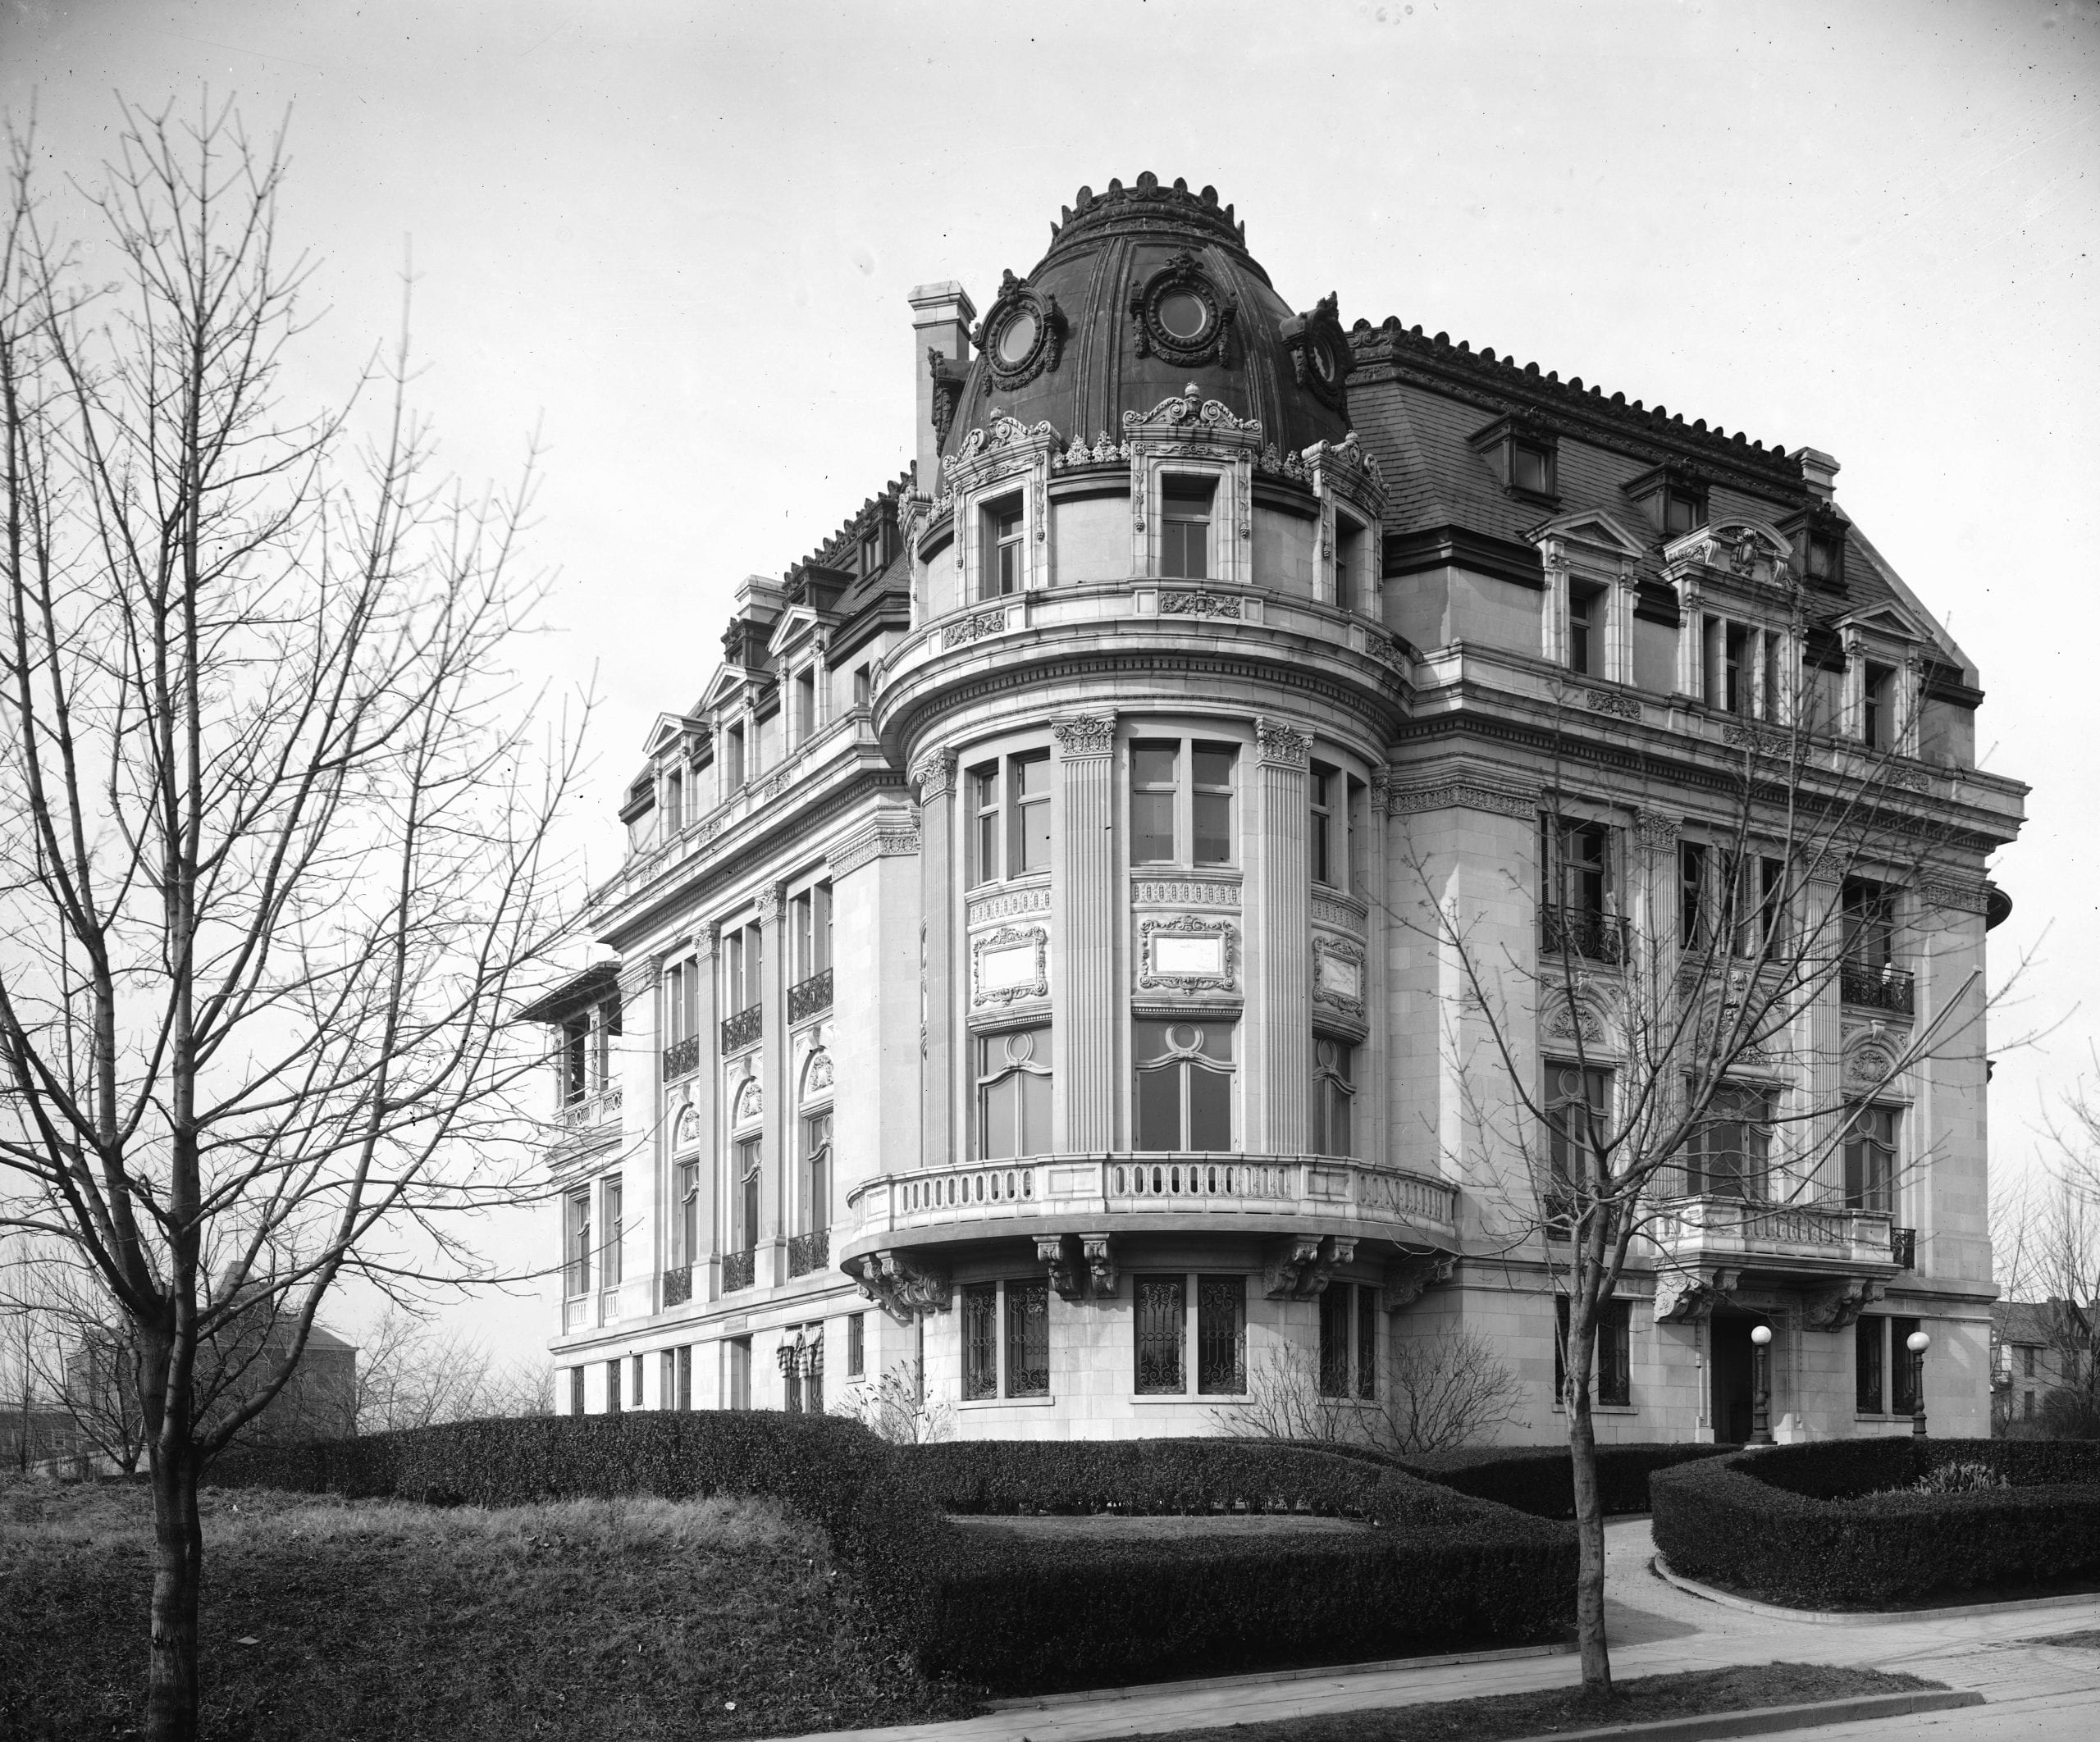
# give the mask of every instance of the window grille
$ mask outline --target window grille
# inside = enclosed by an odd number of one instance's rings
[[[1185,1391],[1184,1346],[1185,1323],[1185,1283],[1180,1277],[1139,1277],[1134,1283],[1135,1390],[1141,1394],[1180,1394]]]

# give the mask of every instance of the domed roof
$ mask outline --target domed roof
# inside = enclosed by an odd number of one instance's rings
[[[1262,423],[1264,440],[1285,452],[1344,436],[1348,429],[1344,381],[1349,355],[1331,296],[1306,313],[1294,313],[1246,249],[1243,227],[1209,186],[1194,194],[1180,179],[1166,188],[1148,171],[1130,189],[1114,180],[1102,195],[1084,187],[1055,226],[1049,251],[1025,279],[1008,272],[971,339],[977,354],[966,372],[936,363],[936,417],[946,412],[943,452],[1002,412],[1029,426],[1047,420],[1062,438],[1119,437],[1124,412],[1144,413],[1194,384],[1202,396]]]

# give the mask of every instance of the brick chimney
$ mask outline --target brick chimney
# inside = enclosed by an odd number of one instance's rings
[[[960,282],[945,281],[917,286],[910,294],[914,331],[913,367],[916,389],[916,490],[929,496],[936,491],[939,441],[933,421],[935,381],[929,351],[952,362],[958,371],[968,367],[968,335],[977,311]]]

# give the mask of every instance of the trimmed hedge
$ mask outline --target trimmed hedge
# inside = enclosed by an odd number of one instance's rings
[[[329,1443],[230,1453],[211,1473],[217,1484],[495,1506],[583,1496],[769,1495],[827,1530],[862,1596],[855,1612],[929,1674],[958,1676],[1003,1693],[1041,1692],[1267,1664],[1340,1662],[1454,1644],[1534,1639],[1564,1626],[1573,1614],[1576,1553],[1573,1531],[1376,1464],[1287,1445],[1193,1439],[1075,1443],[987,1442],[895,1449],[841,1418],[758,1412],[641,1413],[463,1423]],[[973,1512],[1303,1511],[1366,1519],[1376,1527],[1357,1533],[1041,1540],[949,1522],[941,1509]]]
[[[2020,1588],[2100,1576],[2100,1447],[2089,1443],[1877,1438],[1760,1449],[1659,1473],[1653,1484],[1655,1543],[1673,1571],[1784,1604],[1812,1607],[1888,1607],[1941,1594],[2003,1584]],[[1981,1463],[2002,1474],[2012,1486],[1956,1493],[1911,1492],[1911,1484],[1939,1466]]]
[[[1179,1514],[1221,1512],[1297,1512],[1377,1521],[1447,1519],[1455,1522],[1476,1514],[1446,1490],[1389,1465],[1286,1442],[1185,1438],[1107,1441],[972,1441],[906,1448],[906,1466],[943,1512],[963,1514]]]
[[[1399,1466],[1423,1479],[1543,1518],[1573,1519],[1574,1510],[1571,1453],[1564,1443],[1547,1446],[1480,1448],[1413,1456],[1399,1461]],[[1736,1448],[1685,1443],[1600,1443],[1596,1448],[1597,1473],[1602,1508],[1606,1516],[1650,1512],[1650,1478],[1655,1471],[1729,1454]]]
[[[1438,1648],[1527,1642],[1555,1635],[1573,1619],[1577,1556],[1573,1531],[1484,1507],[1466,1525],[1392,1525],[1354,1534],[1262,1534],[1257,1537],[1030,1540],[990,1528],[962,1531],[986,1540],[942,1580],[934,1666],[1009,1694],[1121,1685],[1211,1671],[1383,1658]]]

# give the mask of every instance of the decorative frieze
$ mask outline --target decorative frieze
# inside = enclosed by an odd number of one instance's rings
[[[1243,618],[1244,601],[1239,596],[1215,595],[1207,591],[1165,590],[1159,595],[1158,609],[1161,615],[1182,615],[1238,620]]]
[[[1267,764],[1303,768],[1308,763],[1311,742],[1309,735],[1285,723],[1263,717],[1256,722],[1255,732],[1259,760]]]
[[[1114,752],[1116,717],[1112,712],[1071,716],[1052,721],[1051,731],[1061,757],[1067,759],[1084,757],[1107,757]]]
[[[916,825],[901,821],[871,825],[849,837],[837,850],[828,855],[827,863],[834,877],[845,877],[879,857],[916,855],[921,850],[921,833]]]
[[[1188,916],[1144,920],[1138,925],[1139,987],[1142,990],[1162,990],[1188,994],[1236,991],[1236,928],[1230,922]]]
[[[1988,889],[1987,885],[1934,878],[1920,883],[1918,892],[1922,903],[1929,908],[1985,915],[1988,910]]]
[[[1003,892],[971,901],[968,908],[967,923],[971,928],[1031,914],[1049,913],[1051,905],[1050,892],[1047,884]]]
[[[1367,910],[1361,904],[1331,896],[1315,895],[1311,899],[1311,914],[1314,924],[1328,926],[1363,937],[1367,932]]]
[[[1622,718],[1638,723],[1644,718],[1641,705],[1634,697],[1617,692],[1591,688],[1586,691],[1586,706],[1591,712]]]
[[[1007,1006],[1020,1000],[1048,997],[1048,958],[1049,934],[1043,926],[1020,928],[1007,927],[972,940],[972,1006]]]
[[[1540,801],[1536,793],[1518,793],[1469,782],[1454,780],[1433,786],[1392,787],[1388,807],[1391,814],[1410,814],[1448,809],[1465,809],[1516,817],[1531,817],[1537,812]]]
[[[943,650],[949,650],[1004,632],[1008,626],[1008,614],[1004,609],[972,612],[942,626]]]

